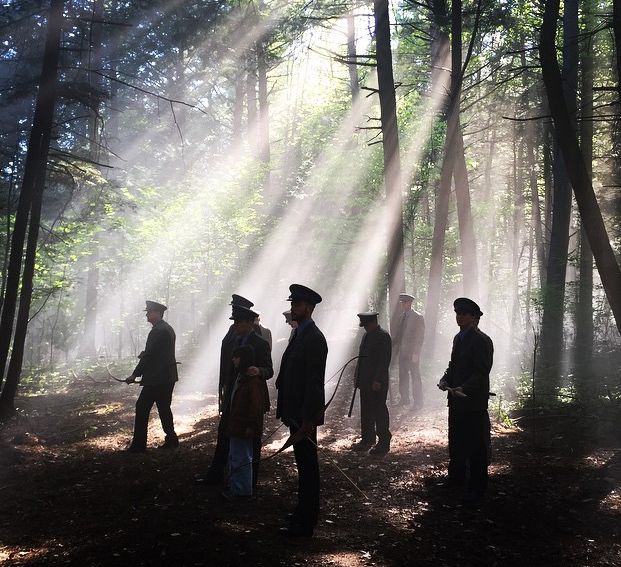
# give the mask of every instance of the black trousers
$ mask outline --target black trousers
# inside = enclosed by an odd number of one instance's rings
[[[468,489],[482,495],[487,489],[490,439],[490,422],[487,410],[478,410],[470,411],[459,409],[449,408],[449,468],[448,472],[450,480],[458,484],[467,483]],[[469,477],[466,476],[469,468]]]
[[[229,423],[229,411],[227,407],[221,416],[218,427],[218,432],[216,446],[210,467],[207,472],[207,479],[214,481],[223,481],[226,468],[228,464],[229,446],[230,446],[228,433]],[[253,488],[256,487],[259,471],[261,447],[261,439],[253,439]]]
[[[360,389],[360,396],[361,418],[361,434],[363,443],[375,444],[377,435],[380,445],[389,445],[392,436],[389,430],[389,414],[386,402],[388,390],[379,391],[365,390]]]
[[[315,427],[309,438],[304,438],[293,445],[295,459],[298,471],[298,503],[294,513],[293,521],[305,528],[314,529],[318,521],[320,506],[320,481],[317,448],[317,431]],[[291,426],[290,431],[292,435],[300,428]]]
[[[399,380],[400,402],[409,404],[410,380],[412,385],[412,397],[414,404],[418,407],[422,407],[423,403],[422,385],[419,361],[412,361],[411,357],[399,357]]]
[[[144,385],[138,398],[136,404],[136,411],[132,446],[146,448],[147,438],[147,432],[149,416],[153,405],[156,403],[162,427],[166,435],[175,435],[173,419],[171,408],[172,395],[175,383],[171,384]]]

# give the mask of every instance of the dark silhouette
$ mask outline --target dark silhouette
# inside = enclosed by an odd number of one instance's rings
[[[317,426],[324,424],[324,413],[325,395],[324,391],[325,369],[328,347],[324,336],[311,317],[316,304],[322,301],[321,296],[309,288],[293,283],[290,287],[291,316],[298,324],[291,341],[283,355],[279,374],[276,383],[278,394],[277,415],[290,429],[298,472],[298,503],[290,519],[289,526],[280,529],[283,535],[296,537],[312,535],[318,520],[320,504],[320,483],[317,453]]]
[[[147,338],[145,349],[139,356],[140,360],[133,372],[127,379],[127,383],[134,383],[137,376],[142,378],[140,385],[142,389],[136,404],[136,412],[133,439],[127,450],[131,452],[142,452],[146,451],[148,419],[154,402],[157,406],[161,423],[166,436],[162,448],[170,449],[178,447],[179,443],[178,438],[175,432],[171,405],[173,390],[178,378],[175,354],[175,333],[172,327],[162,318],[167,307],[156,302],[147,301],[145,310],[147,319],[153,326]]]

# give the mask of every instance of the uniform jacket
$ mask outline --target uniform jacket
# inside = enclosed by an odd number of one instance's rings
[[[232,362],[232,353],[238,343],[238,338],[232,330],[223,338],[221,353],[220,380],[220,397],[219,399],[220,411],[223,412],[227,410],[227,406],[230,402],[230,394],[236,378],[237,374]],[[262,385],[264,400],[264,412],[269,411],[270,407],[269,395],[266,381],[273,377],[274,373],[273,368],[269,345],[265,340],[252,331],[249,335],[245,344],[252,346],[254,350],[254,365],[259,369],[263,384]]]
[[[454,338],[450,362],[444,376],[451,388],[462,387],[467,399],[448,394],[449,407],[456,409],[473,410],[486,409],[488,405],[489,391],[489,376],[493,361],[493,344],[491,339],[477,328],[473,327],[466,332],[461,339],[458,333]]]
[[[278,390],[277,415],[287,425],[301,426],[304,419],[310,421],[317,425],[322,425],[324,418],[325,395],[324,390],[325,370],[328,347],[324,336],[313,320],[304,329],[292,339],[283,355],[279,374],[275,384]]]
[[[400,359],[411,358],[415,355],[420,356],[421,351],[424,339],[425,329],[424,316],[411,309],[400,315],[393,343]]]
[[[175,343],[176,339],[174,330],[167,322],[162,319],[154,324],[147,338],[145,349],[140,356],[140,360],[133,372],[134,376],[138,377],[142,376],[141,385],[153,385],[170,384],[175,383],[178,379],[176,358],[175,357]]]
[[[265,399],[263,389],[266,383],[260,376],[239,376],[239,382],[232,395],[228,424],[228,432],[229,436],[247,438],[247,429],[252,429],[252,438],[260,439],[263,431],[263,419]]]
[[[357,362],[355,373],[356,386],[362,390],[371,392],[373,381],[382,383],[382,390],[387,390],[389,385],[389,368],[392,352],[392,343],[391,338],[388,332],[378,326],[376,329],[366,332],[361,341],[359,349],[359,358]]]

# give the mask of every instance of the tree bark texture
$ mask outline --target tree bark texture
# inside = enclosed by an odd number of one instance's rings
[[[35,199],[40,199],[43,182],[39,180],[45,176],[55,107],[62,20],[64,2],[60,0],[52,0],[49,12],[43,62],[32,127],[30,134],[19,201],[12,236],[5,297],[0,325],[0,383],[2,382],[8,358],[17,303],[24,248],[29,215]]]
[[[391,209],[391,227],[389,225],[387,261],[391,329],[397,319],[399,294],[405,290],[403,223],[403,208],[402,199],[400,150],[396,109],[396,98],[393,71],[388,0],[374,0],[374,12],[376,43],[376,56],[383,142],[384,174],[387,200]]]
[[[581,222],[579,237],[579,278],[575,322],[576,334],[574,356],[574,364],[576,368],[576,387],[579,397],[584,398],[590,389],[586,379],[590,376],[593,353],[594,329],[593,320],[593,255],[589,245],[587,235]],[[596,36],[590,36],[583,41],[581,59],[582,64],[581,83],[581,113],[584,118],[580,124],[580,145],[587,173],[592,179],[593,145],[593,122],[590,118],[593,114],[593,46]],[[583,17],[584,28],[587,32],[593,29],[592,12],[594,8],[593,3],[588,0],[584,0]]]
[[[551,394],[559,384],[564,343],[565,284],[567,265],[572,197],[569,177],[565,154],[560,149],[561,135],[555,121],[555,146],[553,170],[554,180],[552,222],[546,280],[546,286],[544,290],[538,377],[541,381],[540,392]],[[558,85],[564,105],[568,112],[567,118],[570,122],[570,129],[575,122],[578,51],[577,47],[578,31],[578,0],[565,0],[564,5],[563,30],[563,82]],[[556,102],[548,97],[550,108]]]
[[[41,208],[57,91],[57,81],[64,2],[60,0],[52,0],[48,17],[47,32],[39,90],[28,149],[18,212],[21,216],[19,232],[16,219],[12,241],[11,257],[9,272],[12,288],[10,296],[7,281],[7,299],[11,299],[11,307],[6,300],[0,325],[0,380],[4,373],[8,356],[11,333],[16,306],[22,255],[28,214],[30,214],[28,238],[17,320],[9,370],[0,398],[0,402],[6,407],[12,408],[22,363],[31,299]]]

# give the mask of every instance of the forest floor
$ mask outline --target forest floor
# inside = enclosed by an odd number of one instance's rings
[[[447,467],[446,410],[440,395],[421,413],[391,409],[392,451],[384,458],[375,458],[347,449],[356,438],[358,419],[344,417],[348,400],[337,397],[320,432],[322,491],[321,519],[313,539],[286,540],[278,532],[285,515],[294,505],[297,477],[291,449],[262,463],[258,493],[246,502],[224,502],[218,489],[195,486],[194,479],[205,471],[214,445],[217,422],[215,398],[204,394],[176,392],[173,408],[182,446],[174,451],[157,450],[163,436],[155,408],[150,423],[150,449],[145,455],[122,452],[131,435],[137,387],[80,380],[80,384],[19,398],[20,414],[0,430],[0,565],[55,565],[106,566],[124,565],[367,566],[562,565],[566,566],[621,565],[621,434],[619,408],[586,415],[560,411],[553,415],[524,416],[514,425],[493,424],[493,460],[488,498],[480,510],[463,507],[458,496],[445,493],[441,485]],[[274,453],[287,436],[283,426],[267,442],[262,455]],[[266,423],[266,435],[278,428],[272,413]],[[338,469],[347,474],[368,498],[363,497]]]

